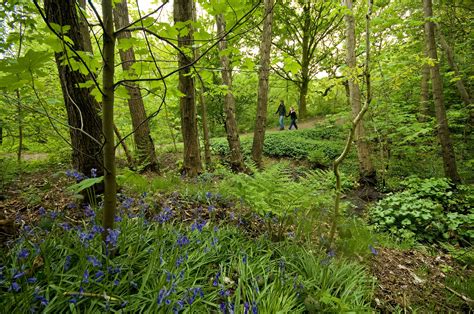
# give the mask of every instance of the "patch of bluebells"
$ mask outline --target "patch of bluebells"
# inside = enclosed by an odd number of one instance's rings
[[[190,242],[187,236],[185,235],[178,235],[177,244],[180,248],[181,248],[189,244]]]
[[[186,302],[190,305],[192,305],[197,297],[201,297],[202,298],[204,297],[204,293],[201,287],[195,287],[187,290],[186,297]]]
[[[18,254],[18,258],[19,260],[23,260],[27,258],[30,254],[29,250],[25,248],[22,248]]]
[[[102,267],[102,263],[96,258],[98,257],[92,256],[87,256],[87,261],[92,264],[93,267],[100,267],[98,268]]]
[[[219,272],[217,272],[214,278],[213,285],[215,287],[217,287],[219,284],[219,279],[221,274],[220,270]]]
[[[204,227],[207,223],[207,220],[203,220],[199,221],[196,220],[191,226],[191,231],[198,230],[200,232],[202,232]]]
[[[71,263],[71,257],[69,254],[67,257],[66,255],[64,266],[64,271],[68,271],[70,269]]]
[[[69,231],[73,228],[66,222],[61,222],[63,223],[59,223],[59,226],[65,231]]]
[[[80,173],[76,170],[72,169],[74,170],[66,170],[65,174],[66,174],[67,177],[73,178],[78,182],[83,180],[84,178],[85,180],[85,176]]]
[[[116,229],[107,229],[107,235],[105,240],[106,244],[111,246],[114,247],[117,245],[118,238],[120,233],[120,230]]]
[[[126,209],[130,209],[133,204],[135,200],[134,198],[128,197],[124,199],[121,205],[122,205],[122,207]]]
[[[94,218],[96,215],[95,211],[92,208],[88,203],[84,208],[84,215],[88,218]]]
[[[168,207],[166,207],[162,209],[159,214],[154,216],[153,220],[158,222],[162,224],[168,221],[173,217],[173,213],[171,209]]]

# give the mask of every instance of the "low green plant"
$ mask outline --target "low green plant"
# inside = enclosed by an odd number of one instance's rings
[[[454,187],[445,179],[425,179],[411,178],[401,183],[405,190],[390,195],[373,206],[370,211],[370,220],[379,230],[388,232],[405,239],[414,238],[421,241],[432,242],[451,240],[456,241],[463,245],[471,243],[474,238],[474,232],[471,227],[474,223],[474,213],[469,204],[472,198],[469,187],[463,186]]]
[[[100,210],[95,212],[90,209],[84,220],[73,226],[58,213],[54,215],[41,214],[51,222],[47,229],[24,226],[21,237],[14,246],[0,255],[0,307],[6,312],[60,312],[65,310],[73,312],[154,312],[195,313],[218,312],[303,313],[309,311],[305,303],[306,296],[310,295],[318,302],[320,311],[345,310],[368,310],[372,286],[361,268],[351,264],[339,263],[318,256],[321,252],[310,252],[289,242],[272,243],[265,237],[253,239],[246,238],[237,228],[228,226],[212,226],[198,219],[191,225],[181,224],[178,216],[164,207],[152,221],[123,210],[117,214],[115,229],[110,231],[104,243],[101,236],[103,229],[97,224]],[[112,246],[114,255],[108,251]]]

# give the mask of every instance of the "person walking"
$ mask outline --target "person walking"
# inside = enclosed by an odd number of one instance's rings
[[[283,100],[280,100],[280,104],[276,112],[276,114],[279,114],[279,120],[280,130],[284,130],[284,120],[286,113],[286,109]]]
[[[290,131],[293,126],[294,126],[297,131],[298,127],[296,123],[297,117],[296,113],[293,107],[290,107],[290,109],[289,114],[285,117],[290,117],[291,121],[289,129]]]

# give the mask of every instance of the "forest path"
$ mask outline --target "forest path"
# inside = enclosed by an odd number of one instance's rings
[[[308,119],[304,119],[301,123],[299,118],[297,121],[298,130],[304,129],[308,129],[312,128],[326,119],[325,118],[320,116],[318,117]],[[285,130],[280,130],[278,125],[272,126],[267,126],[266,131],[266,133],[277,133],[283,131],[288,131],[288,128],[290,124],[290,120],[286,118],[284,122],[285,122]],[[241,133],[240,136],[243,137],[252,137],[254,133],[252,132],[248,132],[246,133]]]

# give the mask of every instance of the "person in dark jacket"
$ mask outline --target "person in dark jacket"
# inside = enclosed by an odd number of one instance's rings
[[[280,104],[276,112],[276,114],[279,114],[279,120],[280,130],[284,130],[284,118],[286,114],[286,109],[283,100],[280,100]]]
[[[290,110],[289,114],[285,117],[290,117],[291,121],[289,129],[290,131],[294,125],[295,129],[299,129],[298,128],[296,123],[297,117],[296,113],[293,107],[291,107]]]

